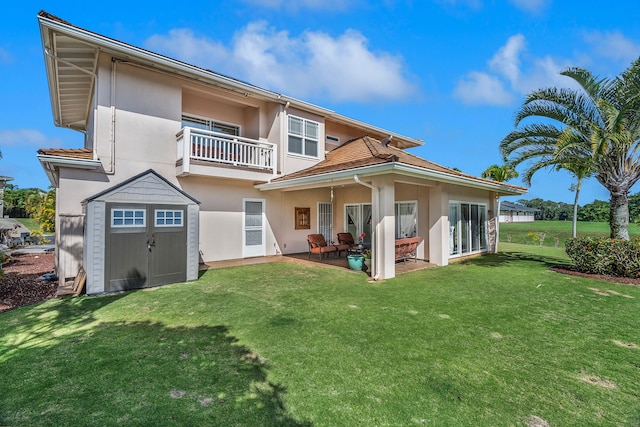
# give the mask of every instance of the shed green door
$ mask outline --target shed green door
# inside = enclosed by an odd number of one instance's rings
[[[186,280],[187,254],[186,241],[186,207],[171,205],[145,205],[108,203],[106,212],[107,222],[105,229],[106,233],[105,263],[106,281],[105,291],[109,292],[162,285]]]

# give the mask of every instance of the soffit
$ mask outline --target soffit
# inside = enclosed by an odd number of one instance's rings
[[[42,36],[46,37],[45,55],[55,122],[57,126],[67,127],[77,130],[85,130],[93,94],[93,90],[99,50],[71,36],[47,29],[48,34]]]

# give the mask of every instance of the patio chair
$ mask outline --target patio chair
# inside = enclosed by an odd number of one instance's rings
[[[338,252],[338,256],[340,256],[340,253],[343,251],[348,254],[349,251],[355,246],[355,242],[353,237],[350,232],[337,233],[338,245],[336,245]]]
[[[307,238],[308,245],[309,249],[309,260],[311,257],[311,253],[318,253],[321,261],[323,258],[323,254],[338,252],[338,247],[331,245],[327,245],[325,238],[322,234],[309,234]]]

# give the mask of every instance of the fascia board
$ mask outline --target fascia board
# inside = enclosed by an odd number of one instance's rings
[[[61,127],[61,123],[57,85],[56,73],[54,60],[49,56],[46,53],[45,49],[52,44],[50,33],[47,28],[41,24],[40,29],[41,38],[47,78],[50,97],[50,100],[53,116],[55,126]]]

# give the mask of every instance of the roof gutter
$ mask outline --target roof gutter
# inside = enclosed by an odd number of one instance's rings
[[[99,169],[102,165],[101,161],[96,160],[79,159],[39,154],[37,157],[45,171],[49,180],[54,187],[58,188],[58,168],[63,167],[90,170],[94,170]]]

